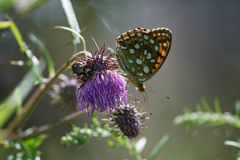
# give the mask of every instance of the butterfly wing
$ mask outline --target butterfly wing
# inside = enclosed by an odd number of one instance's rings
[[[137,28],[124,33],[117,38],[117,53],[118,51],[117,58],[120,66],[128,75],[128,77],[131,77],[132,81],[138,81],[139,83],[143,83],[152,77],[158,71],[165,60],[169,52],[171,45],[172,37],[171,30],[164,28],[157,28],[149,30],[142,28]]]

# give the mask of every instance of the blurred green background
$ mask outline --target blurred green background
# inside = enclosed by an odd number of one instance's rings
[[[170,96],[170,100],[151,92],[147,91],[153,115],[146,124],[148,128],[142,130],[142,135],[148,138],[147,144],[141,155],[147,157],[157,142],[165,133],[169,134],[170,138],[156,159],[167,160],[229,160],[234,159],[238,151],[235,147],[223,145],[224,140],[236,140],[239,136],[240,131],[230,126],[212,127],[195,127],[187,132],[186,127],[175,126],[172,119],[183,113],[182,109],[186,106],[194,110],[196,103],[200,101],[201,97],[205,97],[211,103],[216,96],[220,100],[223,111],[233,111],[235,101],[240,98],[240,26],[240,1],[204,1],[151,0],[147,1],[141,0],[118,1],[114,0],[71,0],[81,29],[85,29],[82,33],[86,41],[87,50],[92,51],[96,50],[90,36],[94,37],[100,47],[105,41],[107,47],[116,48],[116,37],[126,31],[138,27],[144,27],[150,29],[157,27],[167,27],[173,32],[173,39],[170,53],[163,66],[153,78],[146,82],[146,88]],[[27,36],[30,32],[36,35],[47,47],[55,63],[56,69],[69,59],[73,52],[70,33],[63,30],[51,30],[52,27],[59,25],[68,26],[67,20],[59,0],[50,0],[27,15],[20,16],[10,12],[9,15],[13,18],[27,43],[31,44]],[[39,148],[42,152],[42,160],[89,159],[93,160],[106,159],[133,159],[126,150],[108,148],[105,140],[92,139],[83,149],[78,149],[73,145],[65,149],[59,142],[61,136],[71,128],[66,124],[46,133],[50,135]],[[12,66],[8,63],[13,60],[19,60],[24,58],[14,37],[9,29],[0,30],[0,100],[4,99],[15,87],[28,70],[26,67]],[[67,114],[70,114],[49,106],[50,97],[46,94],[37,107],[26,125],[25,129],[34,125],[38,126],[55,121]],[[85,122],[89,123],[91,119],[84,116],[72,121],[81,128]],[[142,99],[141,93],[135,90],[134,86],[130,85],[129,93]],[[30,48],[35,48],[35,55],[40,57],[41,55],[36,46],[30,44]],[[0,158],[4,160],[11,151],[6,151]],[[4,14],[0,11],[0,20],[4,21]],[[78,51],[82,50],[82,44],[78,44]],[[71,77],[71,71],[67,70],[66,75]],[[99,118],[105,117],[99,114]]]

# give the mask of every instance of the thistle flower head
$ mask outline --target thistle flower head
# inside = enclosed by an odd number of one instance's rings
[[[76,93],[77,87],[77,83],[76,79],[74,79],[68,80],[70,79],[66,76],[62,74],[60,76],[59,74],[59,79],[63,81],[56,83],[52,85],[52,89],[48,91],[48,93],[51,97],[52,99],[50,103],[51,103],[51,105],[62,108],[64,110],[72,111],[76,111],[77,109],[77,98]]]
[[[79,58],[79,61],[74,63],[72,66],[72,71],[77,75],[79,84],[78,91],[78,101],[81,110],[89,113],[88,110],[92,108],[92,114],[95,110],[98,111],[109,111],[114,108],[118,106],[122,103],[124,99],[127,101],[127,90],[125,90],[126,86],[126,82],[123,77],[118,72],[118,66],[115,59],[111,58],[116,54],[112,54],[106,58],[105,56],[110,50],[105,53],[105,43],[101,50],[98,49],[94,54],[92,53],[87,55],[87,58]]]
[[[118,108],[115,108],[110,115],[110,118],[106,120],[105,121],[110,124],[109,125],[112,129],[114,131],[118,134],[121,135],[126,136],[129,138],[134,138],[138,136],[141,132],[140,133],[140,128],[147,128],[143,126],[143,125],[149,117],[145,117],[145,114],[149,113],[147,112],[143,112],[141,111],[145,108],[141,108],[141,103],[138,101],[135,100],[130,102],[126,105],[123,105]]]

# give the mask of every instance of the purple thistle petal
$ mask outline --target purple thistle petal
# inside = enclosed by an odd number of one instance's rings
[[[97,73],[97,74],[93,76],[91,80],[87,81],[83,87],[79,89],[78,94],[78,101],[80,106],[81,106],[80,110],[85,110],[86,107],[88,111],[91,108],[93,113],[95,110],[100,111],[105,111],[113,109],[118,106],[122,104],[123,99],[127,100],[127,89],[126,91],[122,91],[120,90],[125,90],[126,83],[123,77],[117,73],[116,72],[108,71],[102,71],[101,73]],[[121,91],[122,92],[117,92],[117,91]]]
[[[115,54],[107,57],[104,56],[110,51],[105,52],[105,45],[100,49],[97,47],[98,50],[93,54],[87,56],[87,58],[80,58],[79,62],[74,62],[72,66],[72,70],[74,74],[76,74],[78,81],[79,85],[78,92],[78,96],[77,100],[80,106],[80,110],[88,112],[87,114],[89,115],[89,110],[92,109],[92,114],[95,111],[110,111],[115,108],[119,108],[124,102],[127,103],[127,99],[128,91],[125,91],[126,86],[126,82],[123,76],[119,74],[117,69],[119,68],[117,61],[112,58]],[[95,45],[97,46],[95,42],[94,40]]]

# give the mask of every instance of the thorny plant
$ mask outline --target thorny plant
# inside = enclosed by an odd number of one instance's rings
[[[146,143],[146,138],[142,137],[136,144],[131,139],[140,135],[140,128],[147,128],[143,125],[149,117],[145,117],[146,112],[139,108],[142,104],[137,100],[127,103],[128,90],[125,89],[126,85],[126,81],[122,75],[112,50],[105,51],[105,44],[100,50],[94,42],[98,50],[94,53],[86,51],[86,44],[79,27],[70,1],[66,0],[62,0],[62,4],[68,20],[70,28],[58,26],[52,29],[63,29],[71,32],[72,36],[72,43],[74,47],[74,55],[56,71],[55,71],[52,59],[45,45],[33,34],[29,34],[29,37],[34,44],[38,46],[44,57],[43,61],[38,60],[31,49],[30,50],[22,37],[17,27],[11,18],[7,17],[8,21],[0,22],[0,29],[10,28],[14,35],[26,59],[23,61],[12,61],[11,65],[27,66],[30,70],[15,89],[0,105],[0,124],[1,128],[0,137],[0,153],[10,148],[15,149],[16,153],[9,155],[8,159],[40,159],[40,152],[36,149],[48,136],[42,133],[55,128],[76,118],[83,115],[92,115],[92,124],[90,129],[86,125],[82,129],[72,124],[73,131],[65,135],[60,139],[63,145],[68,146],[72,143],[77,143],[81,147],[92,137],[96,137],[101,138],[108,137],[112,139],[107,141],[109,146],[115,148],[125,148],[138,160],[142,159],[140,154]],[[31,127],[23,132],[22,130],[32,113],[41,99],[48,92],[52,99],[51,104],[64,110],[74,112],[53,123],[46,124],[38,127]],[[169,135],[165,135],[159,142],[149,155],[148,160],[154,159],[158,154],[168,139]],[[105,123],[101,125],[96,116],[96,112],[102,112],[109,118],[104,120]],[[33,88],[34,84],[39,86],[23,106],[22,102]],[[71,67],[75,76],[71,79],[62,74]],[[83,45],[83,51],[76,53],[77,46],[80,41]],[[49,76],[44,78],[42,72],[47,65]]]

